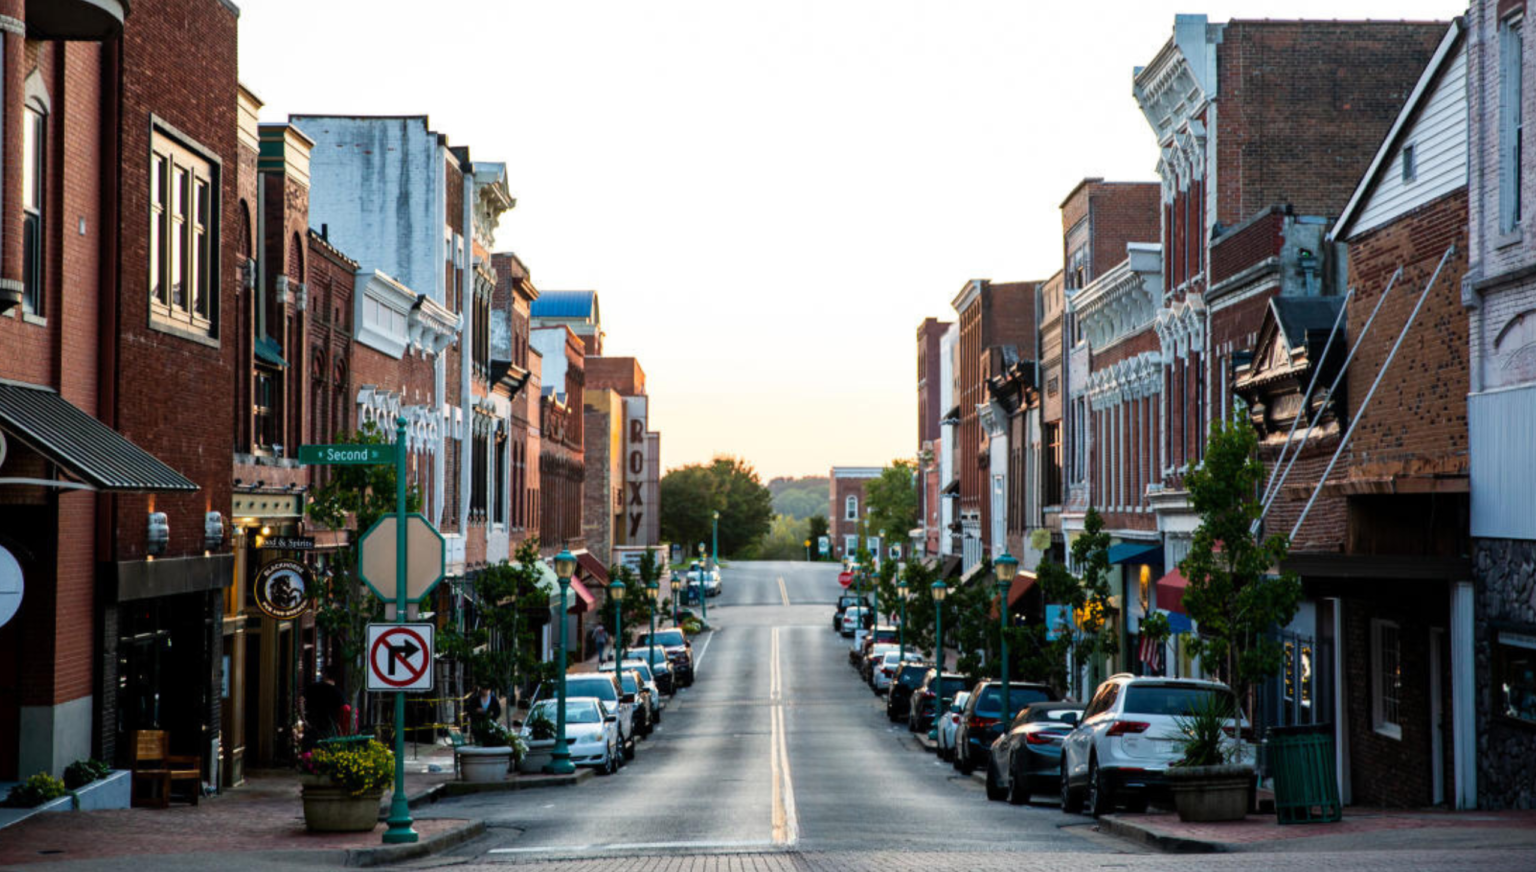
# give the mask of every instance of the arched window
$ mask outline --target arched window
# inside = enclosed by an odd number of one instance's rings
[[[858,498],[854,495],[848,495],[845,501],[845,520],[857,520],[859,516],[858,513]]]
[[[242,268],[245,261],[251,259],[253,247],[251,218],[249,206],[246,200],[242,199],[239,201],[237,237],[237,250],[242,260]]]
[[[296,232],[291,238],[287,269],[288,281],[301,283],[305,281],[304,274],[304,258],[302,238]]]

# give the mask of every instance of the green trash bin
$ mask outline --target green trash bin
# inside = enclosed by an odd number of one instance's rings
[[[1279,824],[1337,822],[1343,818],[1336,777],[1331,724],[1313,724],[1270,728],[1267,733],[1266,746],[1267,760],[1273,777],[1276,815]]]

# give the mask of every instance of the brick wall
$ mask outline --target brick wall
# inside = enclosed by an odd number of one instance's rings
[[[610,545],[614,540],[614,490],[618,485],[613,476],[611,449],[612,418],[610,412],[595,410],[589,407],[584,413],[585,425],[584,479],[582,485],[582,529],[588,549],[606,565],[612,562]],[[601,358],[588,358],[589,365]]]
[[[1133,242],[1153,243],[1160,240],[1159,210],[1160,206],[1160,185],[1154,181],[1128,183],[1096,183],[1088,186],[1090,209],[1093,278],[1102,275],[1127,258],[1126,245]]]
[[[1284,214],[1282,208],[1272,207],[1252,217],[1242,225],[1212,240],[1210,248],[1210,263],[1209,278],[1211,283],[1220,282],[1269,257],[1278,256],[1283,242]]]
[[[830,514],[829,533],[832,537],[833,555],[840,558],[848,555],[845,548],[845,537],[849,535],[859,536],[861,531],[859,521],[846,519],[846,498],[851,495],[857,497],[859,518],[864,517],[865,507],[865,485],[868,480],[861,478],[846,478],[833,476],[830,481]]]
[[[611,389],[621,396],[640,396],[646,393],[644,371],[634,357],[610,357],[588,356],[585,359],[585,387],[592,390]]]

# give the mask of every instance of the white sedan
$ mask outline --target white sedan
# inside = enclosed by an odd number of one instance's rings
[[[572,697],[566,701],[566,741],[572,763],[578,766],[595,767],[600,774],[611,774],[624,764],[624,755],[619,751],[618,717],[602,700],[592,697]],[[534,704],[518,732],[532,750],[554,746],[554,737],[533,739],[533,725],[538,721],[547,719],[550,724],[557,724],[558,702],[552,698]]]
[[[888,651],[884,654],[881,661],[873,671],[872,686],[876,693],[886,693],[900,665],[901,655],[899,650]],[[921,663],[922,659],[921,653],[913,649],[906,652],[906,661]]]
[[[940,717],[938,725],[937,754],[942,759],[949,760],[954,758],[957,732],[963,712],[971,695],[969,691],[962,691],[956,695],[950,706]]]

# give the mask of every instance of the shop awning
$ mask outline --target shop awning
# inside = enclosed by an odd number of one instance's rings
[[[1162,548],[1160,544],[1140,542],[1123,542],[1111,546],[1108,550],[1108,561],[1110,565],[1131,564],[1162,564]]]
[[[574,600],[567,608],[568,614],[582,614],[593,610],[596,606],[597,601],[595,597],[581,581],[573,577],[570,581],[570,591],[575,595]]]
[[[263,337],[254,343],[253,348],[256,358],[263,363],[280,368],[285,368],[289,366],[282,356],[277,342],[269,337]]]
[[[1011,611],[1018,602],[1036,582],[1037,578],[1034,573],[1020,569],[1011,583],[1008,595],[1008,604]]]
[[[961,557],[957,555],[948,555],[943,558],[943,562],[939,577],[946,580],[955,577],[959,572],[962,561]]]
[[[536,584],[540,590],[548,595],[551,602],[558,602],[559,590],[558,577],[552,567],[543,560],[537,560],[533,563],[539,574]]]
[[[580,569],[595,583],[605,587],[609,584],[609,579],[607,568],[603,566],[602,562],[589,552],[584,550],[576,553],[576,555]]]
[[[45,457],[96,490],[116,492],[190,492],[200,489],[197,485],[101,422],[66,400],[52,389],[0,380],[0,429]]]
[[[954,479],[943,487],[942,493],[946,495],[954,495],[959,493],[960,487],[960,483],[958,479]]]
[[[1184,615],[1183,598],[1188,582],[1176,567],[1160,578],[1155,582],[1156,590],[1156,606],[1160,609]]]

